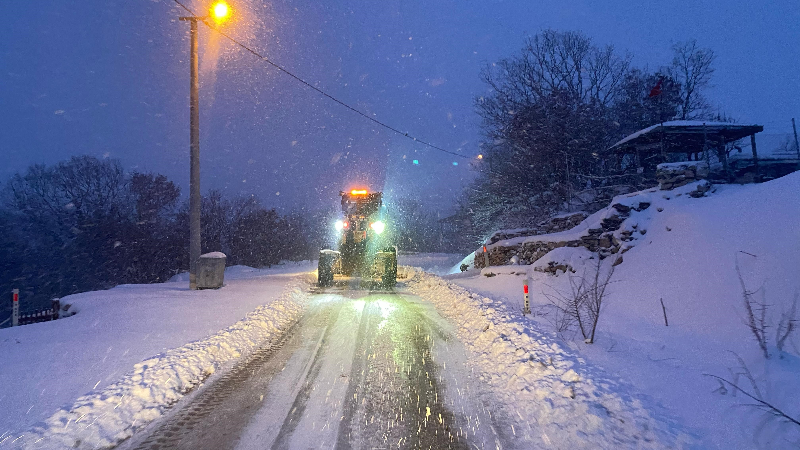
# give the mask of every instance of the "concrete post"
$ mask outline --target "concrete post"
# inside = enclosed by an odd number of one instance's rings
[[[12,292],[12,326],[19,326],[19,289],[13,289]]]
[[[524,282],[523,291],[524,289],[524,302],[523,315],[529,314],[531,313],[530,309],[529,298],[529,281],[526,279]]]

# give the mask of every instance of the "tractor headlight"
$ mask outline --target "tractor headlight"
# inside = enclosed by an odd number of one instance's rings
[[[337,231],[341,231],[344,227],[344,222],[340,220],[335,222],[335,228]]]
[[[385,227],[384,223],[380,221],[373,222],[370,226],[376,234],[380,234],[384,231]]]

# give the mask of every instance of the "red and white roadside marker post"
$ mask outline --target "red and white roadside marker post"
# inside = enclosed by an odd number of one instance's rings
[[[528,281],[527,278],[524,282],[523,290],[524,292],[524,302],[523,315],[530,314],[531,314],[529,300],[529,288]]]
[[[19,326],[19,289],[12,289],[12,326]]]
[[[484,268],[488,268],[489,266],[489,258],[488,254],[487,247],[486,245],[483,246],[484,264]]]

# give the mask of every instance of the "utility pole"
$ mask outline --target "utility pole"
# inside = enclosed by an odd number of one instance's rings
[[[798,144],[798,138],[795,121],[795,118],[792,118],[792,123],[794,135],[794,137],[798,159],[800,159],[800,144]]]
[[[190,203],[189,214],[190,228],[189,239],[190,289],[197,290],[197,269],[201,252],[201,207],[199,153],[199,82],[198,69],[199,65],[198,58],[198,21],[203,21],[206,25],[208,19],[213,19],[218,27],[231,18],[232,10],[224,0],[219,0],[212,5],[207,16],[200,17],[195,15],[179,18],[179,20],[190,22],[190,156]]]
[[[198,17],[179,17],[183,21],[189,21],[191,26],[190,37],[190,172],[190,201],[189,220],[190,224],[189,243],[189,255],[190,289],[197,290],[197,266],[201,251],[201,207],[200,184],[199,151],[199,102],[198,51]]]

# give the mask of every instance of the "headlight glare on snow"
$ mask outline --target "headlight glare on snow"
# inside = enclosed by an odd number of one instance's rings
[[[376,234],[380,234],[384,231],[385,227],[384,223],[380,221],[373,222],[370,226]]]

